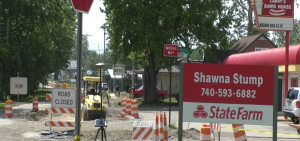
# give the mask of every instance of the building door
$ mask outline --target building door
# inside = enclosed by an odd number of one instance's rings
[[[282,111],[283,103],[282,102],[282,97],[283,99],[282,95],[283,97],[282,90],[282,79],[278,79],[278,110],[279,112]]]

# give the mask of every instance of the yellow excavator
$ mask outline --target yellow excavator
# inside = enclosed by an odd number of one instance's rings
[[[104,106],[103,105],[102,100],[103,100],[101,95],[102,94],[101,90],[101,84],[100,77],[94,76],[84,76],[83,78],[84,86],[84,90],[82,94],[82,117],[81,117],[83,121],[89,120],[102,119],[100,118],[106,119],[106,111]]]

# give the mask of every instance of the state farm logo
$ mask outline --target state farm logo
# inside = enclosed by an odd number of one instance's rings
[[[193,114],[194,117],[197,118],[201,117],[202,118],[207,118],[208,114],[205,110],[204,112],[204,106],[202,105],[198,105],[197,107],[197,111],[194,111]]]

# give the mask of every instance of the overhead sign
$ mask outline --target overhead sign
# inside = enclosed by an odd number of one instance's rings
[[[183,85],[183,122],[197,122],[220,123],[242,124],[265,125],[272,125],[273,109],[278,107],[274,104],[274,94],[277,98],[277,92],[275,95],[274,85],[275,77],[276,79],[274,68],[273,66],[264,66],[234,65],[204,64],[188,63],[184,64]]]
[[[59,108],[75,108],[76,104],[76,89],[66,89],[60,88],[62,89],[52,89],[52,107]]]
[[[27,78],[25,77],[11,77],[10,80],[10,94],[27,94]]]
[[[164,45],[164,56],[167,57],[177,57],[178,55],[178,45],[171,45],[168,44]]]
[[[293,31],[294,27],[294,0],[252,0],[252,4],[254,11],[256,21],[256,25],[258,29],[258,30],[269,31]]]
[[[84,13],[88,14],[93,2],[93,0],[72,0],[72,5],[75,11],[77,12]]]

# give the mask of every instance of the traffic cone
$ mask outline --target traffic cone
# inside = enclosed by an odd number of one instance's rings
[[[163,115],[161,110],[160,113],[160,141],[164,141],[164,136],[163,123]]]
[[[134,118],[139,118],[138,111],[138,104],[137,100],[131,100],[131,117]]]
[[[131,99],[126,99],[126,113],[127,115],[131,115]]]
[[[159,117],[158,119],[159,114],[157,111],[156,115],[156,119],[155,130],[155,138],[154,136],[155,141],[159,141]]]
[[[164,141],[168,141],[168,134],[167,121],[166,114],[164,111]]]

